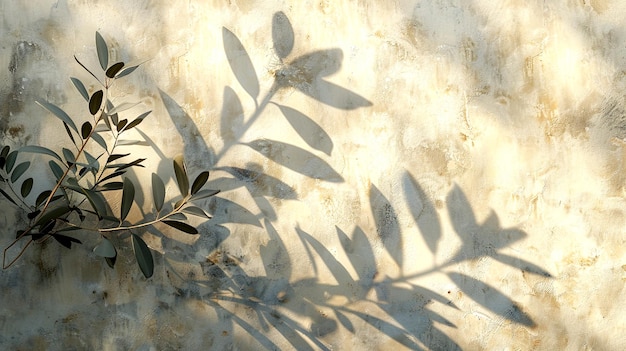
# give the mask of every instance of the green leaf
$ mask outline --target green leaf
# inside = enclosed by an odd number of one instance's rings
[[[114,257],[108,258],[110,257],[105,257],[105,260],[107,264],[110,268],[114,268],[115,262],[116,264],[117,253],[116,251],[116,255]]]
[[[90,112],[92,115],[96,115],[100,108],[102,104],[103,96],[103,92],[102,90],[98,90],[93,94],[92,95],[89,101],[89,108]]]
[[[131,167],[135,166],[144,167],[144,166],[140,164],[142,162],[147,159],[143,158],[142,158],[133,161],[129,163],[123,164],[110,164],[105,167],[108,168],[116,168],[117,170],[118,171]]]
[[[139,116],[127,125],[124,130],[129,130],[135,127],[141,123],[145,117],[149,115],[152,111],[148,111],[146,112],[145,112]]]
[[[99,32],[96,31],[96,43],[97,53],[100,65],[101,65],[102,70],[106,70],[108,65],[108,48],[106,42]]]
[[[38,207],[44,203],[50,195],[51,194],[51,190],[45,190],[38,195],[35,204],[35,206]]]
[[[16,150],[14,150],[7,155],[6,159],[5,168],[7,173],[10,172],[15,164],[18,155],[18,151]]]
[[[152,191],[154,203],[156,208],[157,212],[161,210],[164,203],[165,195],[165,187],[163,182],[160,177],[156,174],[152,172]]]
[[[191,189],[191,194],[193,195],[199,191],[205,184],[207,181],[209,177],[209,173],[208,171],[204,171],[198,175],[194,181],[192,186]]]
[[[90,74],[102,85],[103,85],[102,83],[94,73],[89,70],[86,66],[81,63],[75,55],[74,56],[74,57],[77,63]]]
[[[149,143],[145,141],[135,140],[120,140],[119,142],[118,140],[117,146],[128,146],[132,145],[143,146],[148,146],[149,144]]]
[[[102,179],[97,182],[100,183],[118,176],[122,175],[127,172],[125,171],[118,171],[110,174]]]
[[[193,200],[198,200],[213,196],[219,193],[220,191],[221,190],[204,189],[206,190],[201,190],[194,194],[190,199]]]
[[[133,103],[123,103],[114,107],[113,108],[108,110],[108,113],[111,115],[117,114],[118,113],[129,109],[139,104],[141,102],[137,102]]]
[[[123,70],[117,75],[116,79],[118,79],[130,74],[131,73],[138,68],[139,65],[135,65],[135,66],[128,67]]]
[[[93,134],[92,132],[91,138],[95,141],[105,150],[107,150],[107,145],[105,140],[99,134],[94,132]]]
[[[102,120],[103,124],[98,123],[96,126],[95,131],[97,132],[101,132],[112,131],[111,126],[109,118],[109,115],[105,112],[103,112],[99,121],[100,122]]]
[[[102,155],[102,154],[96,158],[89,153],[90,152],[84,151],[85,158],[87,159],[88,165],[87,163],[87,168],[93,172],[99,170],[100,166],[98,160]]]
[[[180,190],[182,196],[185,197],[189,194],[189,182],[184,162],[184,155],[177,155],[173,160],[173,164],[176,178],[178,186]]]
[[[35,222],[34,226],[40,225],[56,219],[62,216],[71,211],[71,208],[67,206],[62,206],[51,209],[49,209],[43,213],[39,219]]]
[[[21,194],[23,198],[27,197],[32,189],[33,183],[33,178],[28,178],[22,183],[21,188]]]
[[[83,192],[94,209],[97,213],[99,218],[102,218],[107,215],[106,206],[105,200],[103,198],[100,194],[94,191],[87,189],[83,189]]]
[[[135,193],[135,189],[133,184],[131,180],[127,178],[124,178],[123,183],[123,190],[120,214],[120,221],[124,221],[128,214],[132,206],[134,199]]]
[[[92,130],[92,126],[90,122],[86,122],[82,125],[81,130],[81,134],[83,139],[87,139]]]
[[[19,179],[28,169],[30,165],[30,161],[26,161],[21,163],[16,166],[11,175],[10,179],[12,183],[13,183]]]
[[[189,234],[198,234],[198,232],[196,228],[188,224],[181,222],[170,220],[163,220],[162,223],[166,224],[172,227]]]
[[[73,84],[81,95],[86,101],[89,101],[89,96],[87,91],[83,83],[77,78],[72,77],[70,78]]]
[[[179,213],[175,213],[168,216],[168,220],[177,221],[185,221],[188,219],[186,215],[182,213],[178,212]]]
[[[176,209],[180,208],[184,203],[186,203],[187,200],[184,198],[182,198],[175,202],[176,203],[172,206]]]
[[[111,258],[115,257],[117,254],[116,250],[114,246],[111,242],[110,240],[105,237],[102,237],[102,241],[96,246],[94,247],[93,252],[100,257]]]
[[[72,151],[66,148],[63,148],[62,151],[64,157],[68,165],[69,166],[71,167],[76,161],[75,157]]]
[[[36,210],[32,212],[29,212],[27,215],[27,217],[30,221],[31,220],[37,217],[41,212],[40,210]]]
[[[110,182],[97,187],[96,186],[96,191],[110,191],[123,189],[123,182]]]
[[[194,206],[188,206],[184,208],[183,207],[182,212],[192,215],[200,217],[203,217],[207,219],[211,219],[211,216],[210,216],[202,209],[198,207]]]
[[[124,120],[119,121],[117,125],[116,126],[118,132],[122,131],[124,127],[125,127],[127,123],[127,119],[122,119]]]
[[[77,192],[82,193],[83,188],[78,184],[78,180],[75,178],[67,177],[65,180],[66,183],[63,185],[67,188],[73,190]]]
[[[108,157],[107,162],[108,163],[112,162],[120,158],[130,155],[130,153],[125,153],[127,154],[112,154]]]
[[[33,145],[29,145],[21,148],[20,147],[20,152],[26,152],[43,154],[51,156],[61,161],[62,161],[61,157],[55,152],[47,148],[41,146]]]
[[[58,242],[62,245],[69,249],[71,249],[71,244],[74,243],[82,244],[83,243],[79,240],[72,237],[67,236],[59,234],[52,234],[52,237]]]
[[[110,78],[114,78],[117,73],[123,68],[124,64],[123,62],[117,62],[109,67],[106,71],[106,76]]]
[[[154,265],[152,255],[148,247],[141,237],[135,234],[132,234],[132,238],[133,248],[137,262],[143,274],[146,278],[150,278],[153,274]]]
[[[129,130],[135,127],[141,123],[143,119],[140,119],[138,118],[132,121],[132,122],[128,124],[124,130],[124,131]]]
[[[90,170],[86,167],[84,167],[80,169],[78,173],[79,177],[79,179],[83,179],[81,178]]]
[[[63,176],[64,172],[59,165],[55,162],[51,160],[49,162],[49,167],[50,167],[52,172],[58,181]]]
[[[46,101],[39,99],[35,102],[53,114],[60,119],[70,127],[76,132],[78,133],[78,130],[72,119],[71,119],[67,113],[60,108]]]
[[[63,122],[64,127],[70,139],[75,146],[76,144],[76,143],[72,133],[67,123]]]
[[[2,149],[0,153],[0,156],[6,158],[10,150],[10,147],[7,145],[5,145]]]

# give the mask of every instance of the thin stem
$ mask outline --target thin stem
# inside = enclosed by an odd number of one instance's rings
[[[51,193],[48,197],[40,213],[39,217],[41,217],[46,210],[50,203],[54,195],[61,185],[63,181],[67,176],[71,168],[72,167],[68,167],[62,176],[58,181],[53,189]],[[95,128],[92,128],[88,136],[84,139],[82,144],[75,157],[77,160],[84,150],[87,144],[95,130]],[[98,112],[99,114],[97,121],[101,119],[104,111],[104,107],[106,104],[106,99],[104,99]],[[106,91],[105,94],[106,97]]]
[[[96,229],[98,232],[103,233],[121,231],[136,229],[146,227],[160,222],[180,212],[182,208],[187,202],[188,198],[185,198],[185,201],[182,201],[180,205],[174,209],[168,214],[162,217],[158,217],[151,221],[141,223],[134,225],[122,227],[121,225],[117,227],[107,228],[100,228]]]
[[[8,268],[12,265],[23,255],[25,251],[28,247],[33,241],[33,239],[30,239],[24,247],[14,259],[7,265],[5,264],[6,260],[6,252],[18,242],[18,239],[14,241],[8,246],[4,249],[3,254],[3,269],[7,269]]]
[[[4,264],[7,250],[17,243],[22,238],[30,232],[38,222],[37,221],[42,218],[49,206],[55,194],[59,189],[63,181],[64,181],[72,167],[67,167],[63,174],[59,179],[44,204],[39,214],[25,230],[3,251],[3,269],[9,268],[23,253],[25,249],[30,243],[25,247],[15,259],[5,266]],[[95,130],[93,127],[88,136],[83,140],[82,144],[75,157],[77,160],[84,150]],[[107,99],[104,98],[98,111],[98,116],[96,120],[96,124],[102,118],[106,104]],[[108,94],[107,86],[105,86],[104,96]]]
[[[8,174],[7,173],[7,178],[3,177],[2,178],[3,182],[9,185],[8,186],[8,187],[11,192],[24,207],[22,207],[19,205],[22,209],[26,211],[30,211],[30,206],[26,203],[25,202],[23,198],[17,194],[13,188],[12,184],[9,180],[8,178]]]

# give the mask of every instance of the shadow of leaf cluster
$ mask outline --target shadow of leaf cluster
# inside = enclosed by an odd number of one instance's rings
[[[459,263],[485,258],[491,258],[513,268],[550,279],[550,273],[528,261],[501,252],[526,236],[525,232],[512,228],[502,228],[494,211],[484,223],[478,223],[470,204],[461,188],[454,185],[446,199],[450,220],[461,244],[451,258],[419,273],[393,278],[378,270],[380,266],[374,247],[380,243],[399,267],[405,266],[403,235],[397,212],[383,193],[373,184],[369,191],[369,203],[377,232],[370,235],[357,226],[350,235],[336,227],[336,236],[350,264],[344,264],[324,244],[299,226],[293,230],[313,269],[312,276],[292,281],[294,265],[292,243],[288,246],[272,224],[278,217],[268,198],[299,199],[296,191],[281,180],[265,173],[260,164],[248,163],[244,168],[215,166],[229,148],[240,145],[250,148],[269,159],[306,177],[329,182],[343,182],[343,177],[315,153],[320,152],[330,156],[333,149],[332,140],[320,125],[300,111],[271,100],[280,89],[293,89],[329,106],[346,110],[370,106],[371,102],[351,91],[324,79],[340,69],[343,57],[340,49],[322,50],[294,58],[290,57],[295,41],[293,29],[285,13],[277,12],[272,19],[272,35],[274,52],[280,64],[274,72],[274,81],[268,92],[262,97],[258,76],[245,47],[233,32],[223,28],[223,44],[229,64],[238,82],[255,104],[255,109],[247,118],[240,98],[232,88],[225,87],[220,130],[225,143],[223,149],[217,152],[204,143],[194,122],[170,96],[161,90],[161,96],[172,119],[182,136],[191,136],[190,150],[201,150],[198,162],[210,162],[213,169],[225,175],[213,181],[224,191],[244,188],[262,211],[258,216],[235,202],[219,197],[212,198],[209,207],[215,216],[204,229],[215,239],[210,244],[213,251],[206,261],[200,263],[204,277],[179,277],[186,285],[185,298],[195,298],[211,307],[222,317],[232,343],[237,343],[232,332],[236,326],[244,330],[262,347],[269,350],[281,349],[282,343],[270,335],[276,331],[294,350],[334,349],[328,340],[341,328],[357,336],[372,331],[379,332],[412,350],[432,349],[459,350],[459,344],[445,333],[448,328],[458,328],[442,311],[459,312],[459,308],[447,294],[416,284],[418,278],[442,272],[467,296],[492,313],[525,327],[534,328],[535,322],[513,299],[494,287],[471,276],[453,270]],[[439,213],[415,178],[407,171],[402,178],[403,190],[410,213],[428,249],[435,256],[442,245],[443,231]],[[260,247],[260,256],[266,275],[251,275],[242,269],[237,258],[219,250],[218,246],[230,233],[225,223],[235,223],[263,228],[270,240]],[[311,151],[277,140],[260,139],[241,143],[242,135],[251,128],[269,103],[277,106],[289,124],[309,147]],[[330,272],[335,284],[319,280],[323,272]],[[242,316],[237,306],[250,312]]]

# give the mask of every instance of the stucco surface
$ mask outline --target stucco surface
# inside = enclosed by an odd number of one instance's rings
[[[91,78],[75,63],[73,55],[96,67],[94,32],[99,31],[113,49],[116,60],[146,62],[117,89],[116,101],[141,100],[141,108],[154,111],[134,134],[151,145],[128,150],[149,158],[145,167],[130,175],[141,182],[155,172],[169,178],[168,189],[175,189],[170,158],[183,152],[191,174],[211,169],[210,186],[223,191],[205,204],[214,217],[200,226],[200,235],[192,236],[159,226],[142,234],[157,261],[153,278],[145,279],[135,264],[127,237],[119,236],[120,262],[112,270],[91,251],[95,242],[85,233],[83,246],[69,250],[51,242],[30,248],[17,264],[0,273],[0,350],[389,350],[393,349],[472,350],[624,350],[626,282],[624,176],[626,169],[626,2],[617,0],[543,1],[441,0],[343,1],[244,1],[49,1],[0,1],[0,127],[4,144],[16,147],[39,143],[58,150],[67,142],[59,122],[33,103],[42,97],[78,115],[84,108],[68,77]],[[20,219],[8,202],[1,200],[2,248],[11,242]],[[150,208],[149,187],[136,200],[147,212]]]

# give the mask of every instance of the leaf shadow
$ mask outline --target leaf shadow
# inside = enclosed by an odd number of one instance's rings
[[[228,176],[209,181],[233,190],[244,189],[262,211],[256,215],[233,201],[217,197],[210,199],[207,205],[215,217],[208,223],[218,229],[229,223],[251,225],[264,230],[269,239],[259,247],[260,260],[264,273],[250,274],[239,265],[237,258],[217,246],[210,247],[210,258],[200,263],[204,277],[185,280],[206,287],[199,298],[231,320],[230,333],[237,326],[248,333],[262,348],[277,349],[281,343],[265,334],[272,330],[294,349],[333,349],[329,338],[342,328],[355,335],[363,330],[382,333],[405,347],[417,350],[439,348],[460,350],[458,343],[446,334],[447,328],[458,328],[451,320],[461,309],[442,292],[416,284],[416,279],[442,271],[470,298],[491,312],[528,328],[536,324],[512,299],[488,284],[460,273],[445,271],[464,261],[490,257],[506,265],[548,278],[550,274],[531,262],[499,252],[525,237],[526,233],[514,228],[501,228],[495,211],[484,223],[477,223],[472,207],[460,187],[454,186],[446,199],[453,230],[463,243],[450,260],[424,271],[406,276],[390,277],[379,270],[378,252],[373,248],[381,245],[401,270],[406,265],[404,233],[401,229],[399,213],[386,195],[375,184],[369,187],[368,200],[376,232],[369,235],[357,225],[350,235],[335,227],[341,253],[329,249],[326,242],[310,234],[298,225],[289,239],[273,226],[278,216],[267,198],[298,200],[297,191],[281,180],[264,172],[258,163],[248,163],[243,167],[216,166],[229,149],[240,146],[249,147],[268,159],[305,177],[335,183],[343,182],[344,178],[316,153],[331,155],[334,146],[331,137],[315,120],[282,102],[273,101],[274,94],[281,89],[294,89],[326,105],[344,110],[371,106],[371,101],[327,79],[341,69],[343,54],[341,49],[326,49],[291,58],[295,42],[292,25],[281,11],[273,17],[273,40],[287,40],[272,46],[280,62],[275,72],[272,88],[262,98],[257,72],[243,44],[232,31],[222,28],[223,42],[228,62],[238,83],[255,102],[255,110],[247,117],[240,98],[232,88],[225,87],[219,128],[225,146],[215,153],[202,139],[195,123],[173,99],[161,91],[161,96],[178,131],[184,137],[199,138],[185,153],[201,151],[205,157],[202,163]],[[435,256],[442,245],[443,229],[438,211],[416,178],[406,171],[401,182],[410,215],[430,252]],[[270,103],[276,106],[311,151],[279,140],[263,139],[244,141],[243,137]],[[308,275],[298,271],[299,280],[293,281],[295,261],[309,260],[312,271]],[[299,241],[305,254],[295,257],[292,246]],[[253,313],[239,315],[237,306],[244,306]],[[348,259],[345,264],[338,254]]]
[[[457,262],[468,260],[474,260],[483,257],[490,257],[509,266],[543,277],[552,278],[551,274],[538,266],[521,258],[514,258],[499,251],[529,236],[524,232],[515,228],[501,228],[496,212],[491,209],[490,216],[481,224],[477,223],[474,212],[465,194],[457,184],[447,195],[446,202],[453,228],[462,242],[461,246],[450,260]]]
[[[310,147],[323,152],[329,156],[332,154],[333,144],[331,137],[314,121],[309,117],[298,111],[292,108],[274,103],[280,110],[293,128],[299,135]]]
[[[429,199],[425,192],[416,180],[409,172],[405,172],[402,181],[403,188],[408,206],[413,219],[417,225],[419,230],[431,253],[436,254],[438,245],[442,235],[440,221],[436,210],[433,203]]]
[[[183,148],[183,152],[187,160],[192,166],[205,169],[207,168],[211,169],[217,162],[214,150],[206,142],[196,124],[193,120],[177,102],[163,90],[159,89],[159,94],[168,114],[178,133],[184,139]]]
[[[369,196],[370,204],[372,213],[376,226],[378,236],[386,249],[390,254],[399,267],[403,267],[403,241],[397,214],[390,202],[373,183],[370,187]]]
[[[232,71],[241,85],[256,103],[260,92],[260,88],[258,78],[250,57],[243,45],[236,35],[223,26],[222,32],[224,51],[227,55],[228,61]]]
[[[370,101],[358,94],[350,90],[335,84],[323,78],[332,75],[340,70],[343,59],[343,50],[336,48],[330,49],[320,50],[297,57],[289,61],[276,70],[275,75],[276,80],[275,83],[279,89],[291,88],[295,89],[316,100],[327,105],[340,109],[347,110],[353,110],[359,108],[373,106]]]
[[[245,144],[254,150],[277,163],[310,178],[324,180],[330,182],[344,182],[343,177],[337,172],[325,161],[321,158],[306,150],[290,144],[275,140],[267,139],[258,139]]]

